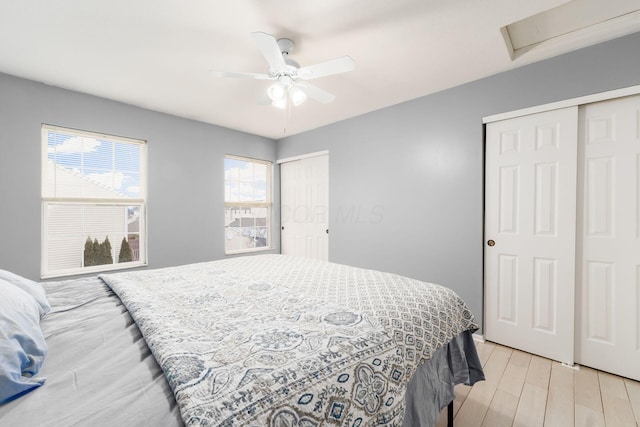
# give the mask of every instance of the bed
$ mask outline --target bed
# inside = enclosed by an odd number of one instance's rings
[[[190,425],[310,427],[324,425],[358,426],[362,425],[431,426],[439,419],[441,409],[452,401],[454,384],[472,384],[484,378],[471,334],[479,327],[465,303],[448,288],[388,273],[284,255],[258,255],[173,267],[111,274],[42,284],[50,309],[39,322],[48,350],[39,372],[27,381],[44,383],[0,406],[0,424],[28,426],[89,425],[139,425],[172,426]]]

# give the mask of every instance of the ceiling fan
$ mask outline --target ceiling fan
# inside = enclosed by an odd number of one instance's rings
[[[252,36],[257,44],[260,51],[269,64],[269,74],[212,71],[214,75],[220,77],[243,78],[265,80],[276,80],[276,82],[268,88],[265,103],[269,103],[279,108],[285,108],[290,101],[293,105],[300,105],[309,97],[321,103],[328,103],[334,100],[335,96],[328,92],[307,82],[310,80],[322,77],[350,71],[354,69],[355,64],[352,58],[345,56],[313,65],[302,67],[288,56],[294,47],[294,42],[286,37],[276,40],[273,36],[263,32],[252,32]]]

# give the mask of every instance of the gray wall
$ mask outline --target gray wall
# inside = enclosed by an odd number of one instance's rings
[[[223,155],[232,154],[272,160],[326,149],[330,150],[330,257],[332,261],[399,273],[453,287],[469,304],[478,317],[482,319],[483,187],[483,116],[618,88],[640,84],[640,33],[508,72],[275,142],[271,140],[147,110],[0,74],[0,267],[37,280],[40,267],[40,125],[45,123],[148,140],[149,144],[149,266],[159,267],[224,257],[223,218]],[[279,204],[279,180],[276,172],[274,203]],[[274,233],[274,247],[279,250],[279,235]]]
[[[40,184],[41,172],[41,124],[45,123],[67,127],[148,140],[148,251],[150,268],[224,258],[224,154],[232,154],[268,160],[276,160],[276,143],[272,140],[147,110],[6,75],[0,75],[0,267],[37,280],[40,274],[41,222]],[[274,233],[274,252],[279,252],[279,233]],[[279,204],[279,191],[275,192],[275,203]],[[279,222],[272,229],[279,231]],[[275,189],[279,187],[276,173]]]
[[[640,84],[640,33],[487,78],[408,102],[280,140],[278,146],[278,158],[329,149],[330,173],[330,233],[329,256],[331,261],[393,272],[451,287],[465,299],[480,321],[482,320],[483,268],[483,158],[484,150],[482,117],[574,97]]]

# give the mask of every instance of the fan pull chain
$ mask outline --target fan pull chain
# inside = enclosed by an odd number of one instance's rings
[[[286,128],[288,111],[290,107],[289,108],[288,102],[283,110],[283,135],[286,135]]]
[[[287,96],[287,101],[285,105],[285,107],[283,111],[283,135],[286,135],[287,127],[287,120],[291,121],[292,112],[291,101],[290,97]]]

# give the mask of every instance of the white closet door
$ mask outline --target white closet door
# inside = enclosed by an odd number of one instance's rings
[[[576,358],[579,363],[635,379],[640,381],[640,95],[583,106],[580,113],[580,157],[581,161],[578,200],[582,212],[578,219],[578,322],[580,330],[576,340]]]
[[[321,155],[283,163],[280,165],[281,177],[281,253],[315,259],[328,260],[328,190],[329,186],[328,155]]]
[[[572,363],[574,355],[575,234],[578,107],[571,107],[488,124],[486,137],[485,206],[485,337],[490,340],[566,363]]]

